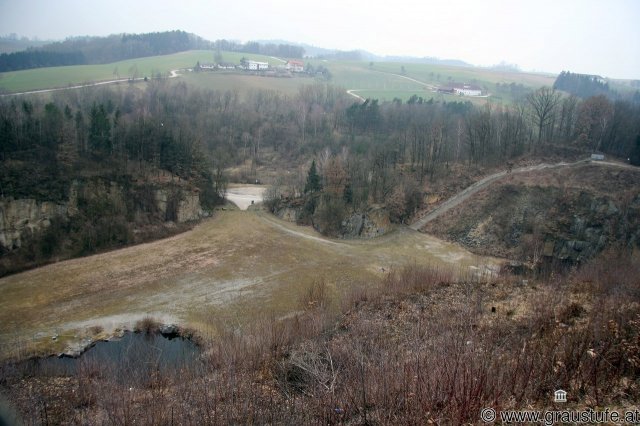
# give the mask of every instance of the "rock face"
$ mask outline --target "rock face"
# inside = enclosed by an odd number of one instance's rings
[[[168,189],[163,188],[155,190],[155,198],[156,206],[161,216],[168,220],[174,221],[178,223],[182,223],[197,220],[203,217],[203,211],[200,204],[199,195],[193,192],[186,192],[182,190]]]
[[[425,230],[461,243],[479,253],[500,256],[529,262],[558,261],[570,264],[580,263],[592,257],[610,245],[640,247],[640,194],[633,191],[622,197],[616,197],[615,193],[593,192],[580,189],[564,190],[549,187],[505,185],[492,189],[485,198],[473,198],[446,218],[442,217],[428,224]]]
[[[68,212],[68,206],[64,204],[58,204],[46,201],[40,202],[34,199],[21,199],[17,200],[9,199],[0,200],[0,244],[7,250],[13,250],[21,247],[23,233],[32,234],[49,226],[52,218],[58,216],[66,215]]]
[[[388,212],[382,208],[373,208],[365,212],[351,214],[342,220],[339,232],[331,236],[348,239],[362,238],[366,239],[373,238],[383,235],[390,230],[391,224]],[[319,228],[317,223],[313,223],[308,216],[306,222],[304,219],[303,206],[291,204],[286,205],[274,211],[275,215],[284,220],[302,225],[313,225],[316,230],[323,233],[323,229]]]
[[[300,210],[295,208],[287,207],[285,207],[277,212],[276,215],[282,219],[291,222],[295,223],[298,221],[300,214]]]
[[[383,209],[374,209],[365,213],[357,213],[353,214],[346,219],[342,223],[343,232],[342,233],[343,238],[372,238],[383,235],[390,229],[391,223],[387,212]]]
[[[200,204],[198,191],[174,187],[161,187],[152,192],[152,199],[147,203],[131,203],[132,193],[141,189],[117,182],[101,179],[75,181],[71,184],[68,200],[61,203],[31,199],[0,199],[0,241],[1,249],[8,252],[20,248],[25,237],[36,234],[49,227],[53,218],[71,219],[89,204],[98,209],[103,206],[120,211],[129,211],[132,217],[138,218],[144,213],[157,212],[158,220],[165,220],[180,223],[198,220],[205,215]],[[95,213],[100,214],[99,210]]]

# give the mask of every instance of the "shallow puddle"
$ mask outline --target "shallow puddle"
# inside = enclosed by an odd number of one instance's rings
[[[197,365],[201,350],[193,341],[180,337],[171,338],[156,334],[126,332],[121,338],[108,341],[100,341],[91,347],[77,358],[66,356],[41,358],[24,361],[23,368],[36,375],[51,376],[71,376],[85,373],[96,374],[108,374],[126,383],[138,383],[149,378],[154,372],[167,373],[178,372],[186,368],[191,368]]]

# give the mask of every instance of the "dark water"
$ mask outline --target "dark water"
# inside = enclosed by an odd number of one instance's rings
[[[165,375],[174,374],[179,374],[187,369],[192,370],[199,365],[198,357],[201,349],[191,340],[180,337],[167,338],[159,334],[136,333],[126,332],[123,337],[117,340],[98,342],[77,358],[67,356],[42,358],[26,361],[24,367],[30,370],[32,375],[39,376],[108,375],[122,383],[139,383],[150,378],[154,372],[158,372]]]

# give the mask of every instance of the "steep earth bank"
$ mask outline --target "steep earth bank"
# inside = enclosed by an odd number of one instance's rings
[[[67,200],[49,201],[32,198],[0,198],[0,276],[51,261],[81,255],[173,234],[185,228],[188,224],[208,214],[201,208],[199,190],[185,183],[142,183],[130,178],[109,179],[93,177],[73,180],[70,186]]]
[[[424,226],[422,231],[461,243],[476,253],[488,254],[536,263],[547,261],[558,261],[573,264],[582,262],[610,246],[640,247],[640,171],[631,169],[605,168],[587,164],[567,168],[533,172],[506,177],[474,195],[463,203]]]

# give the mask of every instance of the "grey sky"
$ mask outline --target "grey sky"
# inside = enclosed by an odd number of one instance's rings
[[[76,0],[0,0],[0,34],[15,33],[32,37],[60,39],[74,35],[103,35],[126,32],[132,33],[181,29],[211,40],[222,38],[241,40],[264,39],[281,39],[308,43],[322,47],[346,49],[360,48],[379,54],[425,56],[461,59],[477,65],[491,65],[504,61],[518,64],[522,69],[555,72],[563,70],[599,74],[607,77],[640,79],[640,1],[636,0],[474,0],[419,1],[401,0],[389,1],[331,0],[309,1],[269,0],[184,1],[138,0],[82,1]]]

